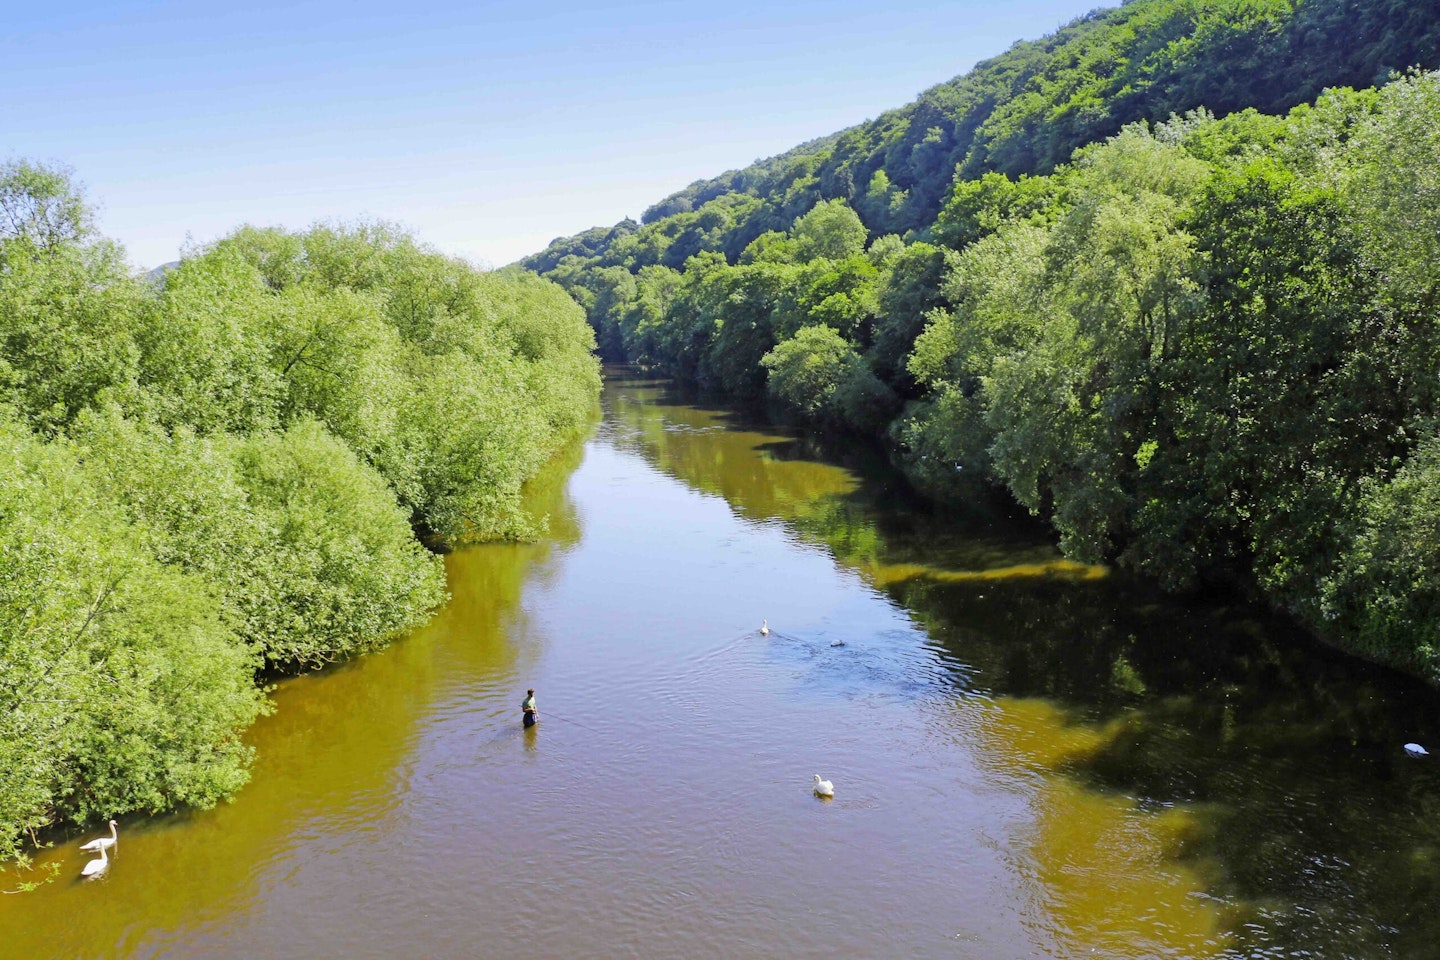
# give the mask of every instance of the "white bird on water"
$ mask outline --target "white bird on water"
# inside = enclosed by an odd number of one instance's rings
[[[762,626],[759,631],[762,636],[768,636],[770,632],[768,625],[768,620],[762,620]]]
[[[1405,751],[1410,757],[1419,758],[1428,756],[1428,752],[1424,747],[1417,743],[1408,743],[1403,746]]]
[[[110,819],[109,824],[111,832],[111,837],[101,837],[90,841],[80,846],[79,850],[86,851],[101,851],[116,846],[118,842],[118,835],[117,822]]]
[[[816,795],[826,798],[834,798],[834,790],[833,783],[829,780],[823,780],[818,773],[814,775],[814,783],[813,790]]]
[[[109,864],[106,848],[101,846],[100,851],[100,858],[96,860],[92,860],[86,863],[82,870],[82,877],[89,878],[97,877],[105,873],[108,868]]]

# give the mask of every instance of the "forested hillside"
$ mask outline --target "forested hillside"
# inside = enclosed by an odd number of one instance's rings
[[[19,853],[23,838],[52,823],[212,803],[243,784],[249,759],[239,735],[266,705],[258,679],[274,672],[308,668],[372,648],[424,619],[445,596],[441,561],[419,543],[417,528],[448,542],[529,535],[540,522],[519,508],[519,487],[588,422],[600,387],[592,333],[580,309],[555,285],[519,270],[486,273],[428,250],[384,225],[319,227],[301,234],[247,228],[190,255],[160,278],[132,276],[117,245],[96,234],[83,199],[62,172],[23,161],[0,166],[0,771],[0,859]]]
[[[1068,160],[1074,149],[1113,135],[1131,121],[1164,119],[1202,107],[1219,116],[1249,107],[1273,115],[1312,101],[1327,87],[1367,88],[1383,83],[1392,71],[1415,67],[1440,68],[1440,0],[1133,0],[1115,8],[1098,10],[1039,41],[1024,41],[959,77],[927,90],[908,106],[752,166],[699,182],[649,207],[642,218],[556,240],[546,250],[523,261],[528,268],[565,277],[586,266],[623,266],[633,271],[655,263],[679,269],[695,253],[717,250],[734,263],[751,241],[767,231],[784,231],[819,200],[840,198],[853,207],[874,235],[924,230],[933,222],[957,175],[970,180],[992,170],[1015,176],[1048,172]]]
[[[895,113],[675,195],[632,222],[558,241],[526,264],[563,284],[586,307],[604,353],[652,365],[744,400],[765,399],[813,426],[883,436],[915,479],[940,495],[958,495],[969,478],[985,478],[1055,524],[1068,555],[1132,567],[1179,589],[1215,579],[1249,586],[1332,641],[1440,681],[1440,211],[1440,73],[1440,11],[1434,3],[1136,0],[1012,49]]]

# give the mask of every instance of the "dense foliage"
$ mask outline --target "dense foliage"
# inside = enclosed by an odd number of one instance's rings
[[[1435,494],[1440,431],[1440,73],[1389,74],[1387,67],[1440,66],[1434,4],[1135,0],[1010,51],[897,113],[690,190],[615,228],[557,242],[526,262],[564,285],[586,307],[603,349],[749,401],[761,397],[808,424],[884,436],[915,480],[941,495],[958,495],[974,477],[998,484],[1055,526],[1069,556],[1133,567],[1177,589],[1219,580],[1251,588],[1336,643],[1440,681],[1440,517]]]
[[[538,524],[520,509],[520,486],[588,421],[599,385],[593,335],[580,309],[557,286],[522,271],[482,272],[432,252],[383,224],[316,228],[302,234],[248,228],[191,255],[158,278],[132,276],[118,247],[96,234],[83,201],[63,171],[14,161],[0,168],[0,770],[0,858],[18,854],[24,836],[55,822],[213,803],[245,782],[248,754],[239,735],[265,706],[257,677],[324,663],[372,648],[424,619],[445,594],[440,560],[421,545],[416,528],[449,542],[528,535]]]
[[[1390,72],[1417,66],[1440,69],[1440,3],[1435,0],[1132,0],[1112,9],[1099,9],[1040,40],[1023,42],[950,81],[931,88],[905,107],[737,171],[695,183],[649,208],[642,217],[556,241],[523,263],[589,296],[597,288],[579,275],[597,267],[681,266],[698,252],[721,252],[732,264],[755,238],[768,231],[782,231],[822,199],[842,199],[855,209],[874,235],[927,230],[949,195],[957,167],[966,180],[994,170],[1009,175],[1047,173],[1068,160],[1074,149],[1116,134],[1125,124],[1205,108],[1220,116],[1250,107],[1273,115],[1314,100],[1326,86],[1364,88],[1384,82]]]

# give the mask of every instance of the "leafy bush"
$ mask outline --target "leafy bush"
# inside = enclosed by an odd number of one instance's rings
[[[67,443],[42,443],[12,416],[0,416],[0,456],[5,482],[0,485],[0,769],[0,857],[19,854],[21,835],[62,819],[80,820],[138,810],[155,812],[179,804],[209,806],[244,784],[249,753],[238,737],[263,706],[254,678],[257,659],[236,635],[213,592],[200,576],[159,561],[142,547],[143,538]]]
[[[521,488],[591,417],[599,384],[593,337],[582,312],[556,285],[516,270],[488,274],[425,249],[387,225],[322,226],[300,234],[247,228],[189,257],[154,284],[130,277],[119,248],[95,234],[83,200],[65,172],[18,161],[0,168],[0,765],[0,858],[21,853],[21,837],[58,821],[213,803],[243,784],[248,756],[238,735],[264,705],[255,680],[261,669],[302,669],[371,649],[423,620],[444,597],[441,561],[420,546],[412,522],[452,542],[534,534],[541,524],[521,509]]]
[[[1440,439],[1432,434],[1417,449],[1415,454],[1390,482],[1370,483],[1357,509],[1355,531],[1341,553],[1337,570],[1323,582],[1321,591],[1326,633],[1376,658],[1405,665],[1434,682],[1440,682],[1440,550],[1435,546],[1440,525]]]
[[[849,344],[831,326],[805,326],[791,338],[779,344],[760,361],[769,372],[767,388],[772,396],[788,406],[811,418],[819,418],[830,410],[835,395],[848,368],[859,359]]]
[[[440,560],[420,547],[385,481],[315,421],[299,421],[282,433],[197,437],[186,429],[172,433],[124,419],[113,409],[84,417],[73,434],[88,469],[99,473],[158,559],[205,578],[237,631],[273,668],[313,666],[370,649],[420,622],[444,596]]]

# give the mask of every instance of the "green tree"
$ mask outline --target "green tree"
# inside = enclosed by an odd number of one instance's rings
[[[835,199],[816,204],[809,212],[795,221],[790,233],[796,244],[796,252],[799,259],[805,261],[821,258],[837,260],[863,253],[868,236],[865,225],[845,201]]]
[[[1336,570],[1321,582],[1323,629],[1328,636],[1345,642],[1373,657],[1410,668],[1433,682],[1440,682],[1440,549],[1436,545],[1435,531],[1440,528],[1440,442],[1433,433],[1422,441],[1415,453],[1390,481],[1374,481],[1366,485],[1356,511],[1356,520],[1345,544]]]
[[[34,427],[52,433],[71,421],[80,409],[100,397],[129,389],[136,375],[135,316],[143,291],[128,275],[120,248],[94,234],[88,208],[65,172],[20,161],[0,165],[0,391]]]
[[[769,372],[768,389],[772,396],[807,417],[818,419],[829,409],[847,368],[860,360],[849,345],[833,328],[818,325],[804,327],[765,355],[761,362]]]

